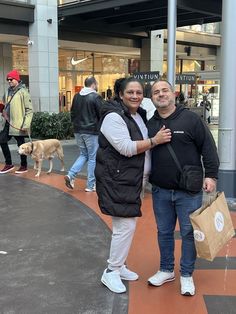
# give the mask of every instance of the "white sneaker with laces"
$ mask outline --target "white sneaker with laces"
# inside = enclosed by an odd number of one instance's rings
[[[185,277],[181,276],[180,278],[181,290],[181,294],[187,296],[191,296],[195,295],[195,287],[193,279],[190,275],[190,277]]]
[[[70,189],[74,189],[74,179],[72,179],[68,176],[70,175],[66,175],[65,177],[64,175],[65,185]]]
[[[124,280],[134,281],[138,279],[139,278],[138,274],[137,274],[134,272],[128,269],[127,268],[124,264],[119,270],[120,274],[120,278]]]
[[[122,283],[119,270],[115,270],[110,272],[107,272],[107,269],[105,269],[102,276],[101,281],[101,282],[113,292],[118,293],[122,293],[126,292],[126,288],[124,284]]]
[[[172,272],[168,272],[158,271],[157,273],[148,279],[148,283],[155,286],[160,286],[167,282],[175,280],[175,276],[174,271]]]

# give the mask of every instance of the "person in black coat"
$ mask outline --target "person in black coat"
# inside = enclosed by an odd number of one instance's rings
[[[130,78],[122,81],[119,94],[116,99],[106,103],[103,107],[103,114],[101,127],[99,135],[99,147],[97,153],[95,173],[96,179],[96,188],[99,206],[103,214],[112,216],[112,237],[108,262],[108,266],[104,271],[101,279],[102,283],[115,293],[121,293],[126,291],[126,287],[121,280],[137,280],[139,275],[128,269],[125,264],[132,241],[136,225],[136,219],[141,216],[141,200],[140,196],[142,188],[143,175],[149,173],[150,161],[148,150],[158,144],[170,140],[170,133],[168,129],[160,131],[151,138],[148,138],[147,129],[145,125],[146,119],[144,113],[146,112],[140,107],[143,97],[143,85],[136,79]]]
[[[152,87],[152,100],[157,109],[153,117],[148,122],[148,126],[149,136],[153,136],[161,127],[169,128],[172,134],[170,143],[159,145],[152,149],[151,156],[152,162],[149,180],[152,186],[153,207],[157,225],[158,235],[158,241],[160,253],[160,267],[158,272],[148,279],[149,284],[156,286],[160,286],[165,283],[170,281],[175,280],[174,265],[174,249],[175,243],[174,234],[177,218],[179,223],[182,242],[180,265],[180,283],[182,295],[195,295],[195,287],[192,275],[193,275],[196,258],[196,251],[194,241],[193,229],[189,217],[192,212],[201,207],[202,203],[202,189],[207,193],[213,192],[216,187],[216,181],[218,176],[219,160],[215,143],[213,138],[207,126],[200,116],[181,105],[175,104],[175,96],[174,89],[168,81],[161,80],[155,82]],[[180,169],[186,166],[193,169],[197,169],[197,178],[192,171],[191,175],[198,189],[193,194],[181,185],[181,173]],[[172,148],[179,162],[180,168],[172,156],[170,147]],[[202,177],[202,163],[204,167],[204,180]]]

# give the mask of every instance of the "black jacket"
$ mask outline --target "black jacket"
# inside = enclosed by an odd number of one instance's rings
[[[93,92],[86,95],[82,96],[78,93],[74,96],[71,109],[71,120],[73,124],[74,129],[74,133],[94,134],[98,134],[99,126],[100,112],[103,102],[103,98],[98,94]]]
[[[160,128],[164,125],[168,128],[170,128],[172,133],[172,138],[170,143],[182,167],[185,165],[194,165],[201,166],[203,162],[205,173],[205,177],[216,178],[218,177],[218,173],[219,161],[216,146],[213,138],[207,126],[197,114],[185,108],[181,105],[177,105],[175,112],[165,119],[161,118],[157,110],[153,117],[149,120],[147,125],[150,138],[153,137]],[[153,184],[166,189],[179,189],[178,181],[179,183],[180,172],[177,167],[165,144],[161,144],[153,148],[151,153],[152,163],[151,173],[149,181]]]
[[[141,204],[140,195],[142,187],[142,182],[145,154],[144,153],[128,157],[121,155],[107,140],[101,132],[99,134],[99,148],[97,153],[95,173],[96,179],[96,189],[98,197],[98,202],[102,213],[113,216],[122,217],[134,217],[141,216]],[[138,126],[125,107],[121,103],[115,102],[107,103],[106,109],[108,113],[116,111],[123,118],[127,125],[132,140],[143,140],[142,134]],[[144,110],[141,110],[143,115]]]

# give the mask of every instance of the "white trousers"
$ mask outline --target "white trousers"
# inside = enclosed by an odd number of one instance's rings
[[[112,217],[112,226],[113,230],[110,249],[110,253],[108,261],[108,267],[110,270],[114,270],[118,269],[124,265],[127,258],[132,241],[136,226],[137,217],[131,218]]]

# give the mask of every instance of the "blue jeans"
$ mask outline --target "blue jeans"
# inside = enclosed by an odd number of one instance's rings
[[[87,188],[92,189],[95,185],[95,177],[94,173],[96,162],[96,154],[98,147],[98,136],[96,135],[75,133],[75,138],[80,150],[80,154],[79,156],[70,169],[68,173],[68,174],[71,179],[75,179],[76,175],[81,171],[85,163],[87,162]]]
[[[201,206],[202,202],[202,192],[191,195],[184,191],[178,190],[171,190],[165,189],[155,186],[152,187],[153,205],[158,231],[158,241],[160,252],[160,271],[171,272],[174,270],[174,251],[175,243],[174,234],[177,218],[178,218],[182,240],[181,257],[180,264],[181,276],[187,277],[193,274],[196,257],[196,251],[194,242],[193,231],[189,216],[190,214]]]

